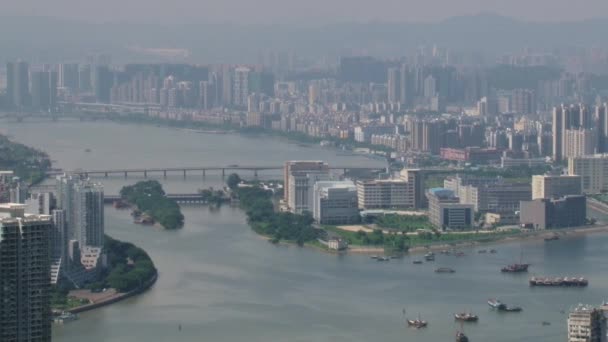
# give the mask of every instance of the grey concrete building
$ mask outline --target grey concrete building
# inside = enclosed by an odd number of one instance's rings
[[[582,195],[572,195],[554,199],[537,199],[529,201],[522,201],[520,205],[520,223],[523,225],[528,225],[535,229],[545,229],[571,227],[575,227],[584,225],[586,221],[586,198]]]
[[[25,215],[25,205],[21,204],[7,203],[0,205],[0,303],[0,341],[51,341],[51,314],[49,293],[50,281],[49,234],[53,226],[50,215]]]

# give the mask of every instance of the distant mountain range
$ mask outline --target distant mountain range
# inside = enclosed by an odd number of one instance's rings
[[[454,17],[435,23],[344,23],[313,27],[289,27],[281,25],[238,26],[240,25],[194,23],[178,25],[117,23],[95,24],[44,17],[0,17],[0,61],[21,57],[32,62],[54,62],[67,59],[80,60],[88,53],[101,52],[110,53],[117,62],[152,60],[159,57],[146,57],[140,53],[146,49],[167,48],[188,49],[191,53],[189,62],[207,63],[226,62],[256,62],[258,54],[263,51],[293,51],[302,56],[326,56],[335,57],[353,52],[383,56],[400,56],[410,49],[425,44],[436,44],[460,51],[475,51],[492,55],[513,52],[525,47],[541,48],[605,46],[608,29],[608,19],[600,19],[562,23],[547,22],[543,23],[526,22],[493,14],[484,13],[479,15]]]

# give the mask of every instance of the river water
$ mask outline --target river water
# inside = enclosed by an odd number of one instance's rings
[[[159,270],[159,280],[147,293],[79,316],[80,320],[61,326],[54,326],[53,340],[62,342],[139,341],[401,341],[431,342],[452,341],[459,326],[453,319],[454,312],[471,310],[480,316],[479,323],[466,325],[465,330],[471,341],[527,341],[546,342],[565,341],[567,311],[578,303],[600,304],[608,295],[608,265],[605,261],[608,234],[564,238],[554,242],[535,241],[517,242],[489,247],[498,249],[498,254],[477,254],[476,250],[464,249],[467,255],[461,258],[439,255],[434,263],[412,265],[413,256],[380,264],[363,255],[334,255],[294,246],[274,246],[257,236],[247,227],[244,213],[228,205],[215,210],[200,206],[184,206],[185,227],[174,232],[133,224],[128,212],[106,207],[106,232],[113,237],[139,245],[149,253]],[[323,159],[333,164],[377,166],[383,162],[358,156],[342,156],[331,150],[295,144],[276,139],[195,133],[160,127],[59,121],[49,122],[0,123],[0,131],[23,143],[45,150],[64,169],[87,168],[111,168],[245,164],[278,165],[289,159]],[[519,260],[522,252],[532,274],[558,276],[586,276],[591,280],[589,288],[528,288],[526,275],[500,274],[499,267]],[[192,175],[185,179],[179,174],[161,180],[169,192],[192,191],[198,188],[222,185],[221,175]],[[485,302],[491,297],[498,297],[504,302],[524,307],[523,313],[502,314],[492,311]],[[122,185],[132,183],[141,178],[120,176],[97,180],[105,184],[107,194],[116,194]],[[403,322],[403,308],[408,317],[420,316],[429,321],[429,327],[421,330],[409,329]],[[455,274],[437,274],[432,271],[440,265],[457,269]],[[541,326],[542,321],[549,321],[551,326]]]

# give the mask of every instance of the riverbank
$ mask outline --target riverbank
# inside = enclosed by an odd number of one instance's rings
[[[91,302],[91,303],[66,310],[67,311],[74,314],[88,311],[103,307],[126,299],[142,293],[146,291],[153,286],[156,282],[158,278],[158,274],[155,273],[152,278],[148,280],[136,289],[126,292],[114,292],[108,296],[104,296],[98,300],[93,301],[89,298],[91,297],[84,294],[81,296],[74,296],[80,298],[88,298]]]
[[[598,233],[608,233],[608,225],[600,226],[582,227],[539,231],[522,233],[515,235],[492,238],[493,237],[487,237],[476,240],[439,244],[434,244],[426,246],[417,246],[409,248],[408,253],[413,254],[418,254],[425,253],[429,251],[440,251],[448,249],[469,248],[480,246],[484,246],[497,245],[525,241],[536,241],[557,236],[566,238]],[[384,248],[373,246],[349,246],[346,252],[356,254],[380,254],[384,253]]]

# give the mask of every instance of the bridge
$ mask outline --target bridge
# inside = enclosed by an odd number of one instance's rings
[[[204,201],[203,196],[199,193],[178,193],[174,194],[166,194],[165,196],[170,199],[172,199],[179,203],[203,203]],[[104,195],[104,203],[111,204],[121,199],[120,195]]]
[[[279,170],[283,170],[283,166],[246,166],[232,165],[230,166],[217,166],[185,167],[132,168],[118,169],[93,169],[89,170],[79,169],[70,171],[56,170],[47,171],[47,176],[54,176],[66,173],[80,175],[87,177],[92,176],[99,176],[108,177],[111,175],[124,175],[125,179],[130,174],[139,174],[147,178],[149,174],[161,174],[166,178],[168,173],[179,173],[186,177],[187,173],[198,172],[202,172],[203,178],[208,171],[221,173],[222,177],[225,177],[227,171],[252,171],[257,178],[259,171]],[[370,167],[348,166],[336,166],[329,169],[332,170],[339,170],[346,172],[350,170],[359,171],[377,171],[384,170],[384,167]]]

